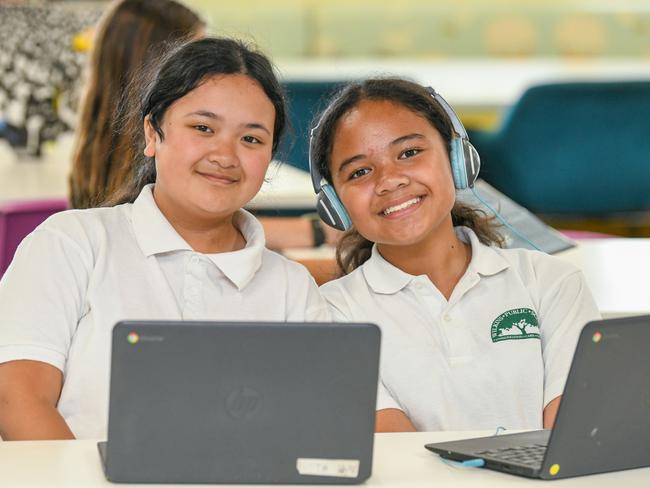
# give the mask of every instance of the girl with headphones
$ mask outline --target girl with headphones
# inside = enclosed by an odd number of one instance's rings
[[[478,155],[467,139],[465,130],[449,105],[434,91],[402,79],[375,79],[349,85],[332,100],[312,132],[310,162],[321,217],[330,225],[348,230],[337,247],[337,261],[344,276],[320,287],[337,321],[373,321],[382,328],[382,354],[377,407],[377,431],[437,430],[526,429],[549,427],[553,424],[579,332],[585,323],[600,316],[580,271],[565,262],[536,251],[499,248],[503,241],[491,219],[482,211],[455,201],[456,190],[472,187],[480,169]]]
[[[282,92],[268,58],[235,40],[208,38],[182,45],[161,59],[156,73],[146,87],[137,116],[140,127],[140,160],[136,162],[132,181],[116,197],[112,207],[65,211],[49,218],[23,241],[0,284],[0,434],[5,439],[106,438],[110,347],[113,324],[123,319],[326,321],[330,313],[307,269],[266,249],[262,226],[252,215],[241,209],[259,190],[285,126],[286,114]]]

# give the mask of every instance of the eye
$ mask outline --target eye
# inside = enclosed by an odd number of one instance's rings
[[[249,135],[242,137],[242,139],[245,142],[252,144],[261,144],[262,142],[261,140],[254,136]]]
[[[404,151],[400,154],[399,159],[407,159],[415,156],[421,152],[422,150],[418,148],[411,148]]]
[[[193,128],[201,132],[206,133],[211,133],[212,131],[208,126],[200,124],[196,125],[194,125]]]
[[[349,179],[356,179],[361,177],[369,173],[371,171],[367,168],[359,168],[351,173],[348,178]]]

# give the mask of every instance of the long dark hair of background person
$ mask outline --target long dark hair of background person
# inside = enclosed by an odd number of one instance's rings
[[[70,203],[73,208],[85,208],[97,206],[123,187],[124,183],[131,180],[134,162],[137,158],[136,150],[129,135],[133,131],[121,125],[125,119],[122,112],[128,104],[128,88],[139,72],[161,53],[167,44],[199,36],[206,26],[197,14],[173,0],[120,0],[111,5],[98,24],[87,73],[86,90],[82,100],[77,128],[72,170],[69,179]]]

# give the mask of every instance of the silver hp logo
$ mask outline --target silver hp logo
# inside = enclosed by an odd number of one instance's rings
[[[262,402],[262,396],[256,391],[248,387],[244,387],[230,393],[226,399],[225,407],[230,416],[236,419],[243,419],[250,418],[260,410]]]

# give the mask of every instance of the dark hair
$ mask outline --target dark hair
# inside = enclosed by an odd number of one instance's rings
[[[88,77],[82,102],[76,133],[75,149],[69,183],[70,202],[73,208],[83,208],[96,206],[118,189],[130,178],[135,150],[126,130],[118,130],[120,123],[118,110],[125,105],[127,89],[142,68],[158,57],[167,43],[196,36],[204,26],[203,22],[193,11],[173,0],[122,0],[114,2],[98,23],[88,67]]]
[[[318,126],[313,141],[312,158],[322,176],[333,185],[330,168],[334,134],[340,119],[365,100],[388,101],[401,105],[426,118],[442,137],[449,153],[453,133],[451,122],[444,111],[425,88],[414,82],[397,78],[377,78],[349,84],[336,94],[317,121]],[[503,237],[497,232],[493,217],[489,217],[484,211],[456,201],[451,213],[454,226],[466,226],[472,229],[483,244],[503,246]],[[338,265],[342,274],[347,274],[365,262],[370,256],[373,243],[365,238],[353,228],[345,233],[339,241],[336,254]]]
[[[134,170],[131,181],[125,188],[105,204],[112,205],[134,201],[144,186],[157,180],[154,159],[143,155],[144,141],[143,126],[144,120],[148,115],[153,128],[162,139],[164,135],[161,126],[166,111],[175,101],[186,95],[211,77],[217,75],[246,75],[258,83],[275,108],[275,118],[272,151],[275,155],[286,124],[286,113],[284,96],[269,59],[264,54],[249,47],[241,41],[227,38],[206,38],[182,44],[170,50],[161,60],[159,68],[149,75],[144,82],[143,94],[138,110],[130,115],[131,120],[137,120],[139,129],[134,138],[134,142],[139,148],[139,156],[134,165]]]

